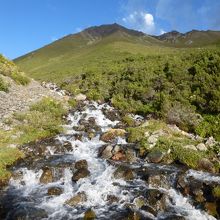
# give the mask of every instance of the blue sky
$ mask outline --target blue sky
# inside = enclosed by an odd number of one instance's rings
[[[159,34],[173,30],[177,30],[181,32],[186,32],[192,29],[207,30],[207,29],[220,30],[220,0],[0,0],[0,25],[1,29],[0,36],[0,53],[12,59],[45,45],[68,34],[77,32],[89,26],[112,23],[116,22],[127,27],[139,30],[149,34]]]

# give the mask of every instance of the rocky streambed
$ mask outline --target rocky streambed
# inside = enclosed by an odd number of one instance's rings
[[[66,133],[37,143],[24,146],[23,150],[27,157],[13,168],[13,174],[8,187],[1,192],[0,207],[0,219],[35,219],[119,219],[157,219],[182,220],[186,219],[195,220],[211,220],[219,218],[219,199],[213,196],[212,192],[214,188],[220,185],[220,176],[200,171],[190,170],[183,166],[149,163],[139,157],[135,144],[126,143],[126,133],[116,111],[108,105],[85,101],[67,117]],[[142,121],[142,117],[134,116],[135,120]]]

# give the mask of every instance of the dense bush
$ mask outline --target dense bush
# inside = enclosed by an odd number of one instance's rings
[[[151,113],[156,117],[165,119],[169,123],[174,123],[188,131],[194,131],[201,121],[201,115],[214,115],[219,114],[220,110],[220,51],[204,49],[189,50],[177,51],[174,53],[159,55],[127,55],[127,57],[116,61],[105,63],[105,68],[98,68],[89,70],[85,73],[81,74],[74,83],[74,91],[78,91],[87,94],[90,99],[98,99],[111,100],[112,104],[121,110],[125,113],[136,113],[144,115]],[[213,129],[209,134],[217,137]],[[66,85],[66,88],[71,87],[71,83]]]

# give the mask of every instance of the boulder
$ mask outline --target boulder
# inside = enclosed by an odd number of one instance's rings
[[[149,185],[153,187],[154,188],[163,188],[168,189],[170,188],[170,184],[166,176],[162,174],[157,174],[159,175],[151,175],[149,176],[147,181]]]
[[[48,195],[56,195],[57,196],[63,193],[63,189],[58,187],[52,187],[48,189]]]
[[[86,95],[79,93],[81,94],[76,95],[74,98],[76,101],[85,101],[87,99]]]
[[[75,167],[77,170],[82,169],[88,169],[88,164],[86,160],[80,160],[75,163]]]
[[[119,161],[125,161],[126,160],[126,156],[123,152],[119,151],[120,152],[115,153],[113,157],[112,156],[112,160]]]
[[[89,209],[85,212],[84,217],[83,219],[86,220],[94,220],[96,218],[96,214],[95,213],[92,209]]]
[[[107,200],[109,204],[115,203],[119,202],[119,198],[117,196],[113,195],[107,195]]]
[[[201,159],[198,163],[198,168],[204,171],[213,173],[215,172],[215,168],[212,162],[211,163],[208,159],[205,158]]]
[[[68,200],[64,203],[66,204],[73,207],[74,206],[76,206],[82,203],[87,201],[87,197],[85,193],[86,192],[81,192],[79,193],[71,198],[71,199]]]
[[[90,171],[88,169],[82,168],[80,169],[79,169],[73,174],[72,179],[73,182],[77,182],[79,179],[87,177],[90,175]]]
[[[124,166],[120,166],[115,170],[114,174],[113,174],[115,178],[119,179],[121,178],[125,180],[130,180],[134,179],[134,175],[133,171],[129,168]]]
[[[52,169],[48,167],[44,167],[43,170],[43,172],[40,178],[40,183],[47,184],[53,182],[53,174]]]
[[[147,204],[151,206],[155,211],[156,212],[162,211],[165,210],[166,206],[166,195],[164,193],[157,189],[148,189],[145,194],[145,197],[147,201]]]
[[[113,151],[112,153],[114,147],[110,145],[109,145],[105,147],[104,146],[104,151],[102,147],[100,149],[101,152],[99,154],[102,158],[106,159],[110,159],[113,155]]]
[[[105,142],[109,142],[113,141],[116,137],[124,137],[126,132],[124,129],[109,129],[107,132],[102,135],[100,139]]]
[[[160,163],[162,160],[164,156],[164,153],[158,150],[154,151],[153,151],[148,154],[146,160],[150,161],[148,162],[156,163]]]
[[[196,146],[196,148],[200,151],[207,151],[208,149],[204,143],[201,143]]]

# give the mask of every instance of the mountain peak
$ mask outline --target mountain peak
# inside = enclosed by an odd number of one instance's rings
[[[97,26],[94,26],[86,29],[82,32],[89,34],[93,36],[101,37],[105,37],[110,35],[116,32],[122,32],[135,36],[144,36],[145,34],[139,31],[132,30],[125,27],[119,24],[115,23],[111,24],[109,24]]]

